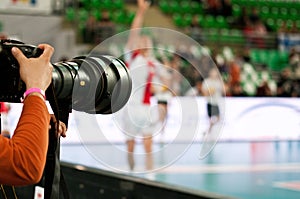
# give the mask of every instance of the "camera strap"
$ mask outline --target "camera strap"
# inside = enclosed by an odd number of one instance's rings
[[[70,199],[69,195],[65,181],[62,172],[61,174],[60,161],[60,138],[56,134],[58,127],[60,118],[58,105],[54,91],[52,82],[46,92],[46,95],[52,108],[57,122],[51,121],[50,126],[51,124],[51,128],[49,131],[49,143],[48,147],[46,163],[44,171],[44,177],[38,185],[44,184],[44,199],[58,199],[61,193],[62,193],[65,199]]]

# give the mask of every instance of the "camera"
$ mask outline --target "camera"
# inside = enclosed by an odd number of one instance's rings
[[[132,87],[132,82],[125,64],[120,59],[107,55],[101,55],[96,53],[86,56],[82,56],[76,57],[70,60],[53,63],[52,82],[55,95],[58,101],[63,101],[64,106],[69,105],[72,109],[88,113],[105,114],[116,112],[122,108],[127,102],[130,96]],[[0,40],[0,101],[7,102],[19,102],[26,88],[25,83],[20,79],[19,70],[19,65],[17,61],[14,57],[11,52],[12,47],[18,47],[27,58],[35,58],[40,56],[43,51],[34,45],[26,44],[22,42],[14,40]]]

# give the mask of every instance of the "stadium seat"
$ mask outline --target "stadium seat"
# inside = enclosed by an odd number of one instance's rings
[[[187,1],[184,1],[180,2],[178,6],[180,6],[179,13],[184,14],[188,14],[191,10],[190,3]]]
[[[234,4],[233,4],[232,8],[233,12],[232,10],[233,14],[233,16],[235,16],[236,17],[241,15],[241,10],[242,12],[240,5]]]
[[[101,20],[102,15],[100,10],[98,9],[94,9],[91,11],[91,15],[94,17],[95,17],[96,20],[99,21]]]
[[[84,8],[80,8],[82,9],[79,9],[78,14],[80,22],[84,22],[88,19],[89,15],[88,11]]]
[[[75,9],[73,7],[69,7],[66,9],[65,16],[68,21],[74,21],[75,19]]]
[[[227,43],[231,43],[232,36],[231,35],[229,29],[222,29],[220,30],[220,34],[219,36],[220,42]]]
[[[169,7],[171,11],[171,14],[180,13],[181,11],[181,7],[179,3],[176,1],[174,0],[169,2]]]
[[[190,9],[191,13],[196,14],[203,14],[203,9],[202,4],[201,4],[198,2],[192,1],[190,7]]]
[[[159,2],[159,7],[163,13],[168,14],[169,14],[171,10],[170,9],[167,1],[163,0]]]
[[[238,29],[232,29],[230,32],[230,34],[232,38],[231,37],[231,42],[234,44],[244,44],[245,42],[245,37],[242,31]]]
[[[114,0],[114,4],[113,2],[114,6],[114,8],[117,9],[124,9],[124,1],[122,0]]]
[[[102,6],[102,5],[101,1],[97,0],[90,0],[90,3],[89,3],[92,9],[93,8],[101,8]]]
[[[215,20],[216,22],[216,23],[215,27],[220,28],[228,28],[228,25],[225,17],[220,15],[218,16],[217,16]]]
[[[215,28],[215,24],[216,25],[214,16],[210,15],[206,15],[203,21],[202,22],[202,27],[207,28]]]
[[[213,42],[217,42],[219,41],[219,37],[220,37],[219,33],[217,29],[207,29],[209,30],[205,31],[205,38],[209,39],[207,40]]]

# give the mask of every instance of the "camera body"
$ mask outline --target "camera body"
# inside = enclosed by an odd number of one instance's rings
[[[66,107],[76,110],[94,114],[110,114],[119,110],[127,103],[131,94],[132,85],[132,81],[126,66],[124,62],[118,58],[107,55],[102,55],[97,52],[87,56],[82,56],[76,57],[70,60],[56,63],[52,63],[53,67],[52,76],[53,93],[58,101],[59,108]],[[19,64],[12,54],[10,50],[14,47],[19,48],[27,58],[35,58],[40,56],[44,51],[35,46],[26,44],[13,40],[0,40],[0,101],[5,102],[20,102],[22,96],[26,89],[25,83],[21,80],[19,72]],[[46,95],[48,90],[47,88]]]
[[[12,48],[15,47],[19,48],[27,58],[39,57],[43,51],[35,46],[26,44],[13,40],[0,40],[0,75],[1,73],[0,82],[0,101],[5,102],[19,102],[22,96],[25,91],[26,87],[24,83],[20,78],[19,71],[19,65],[17,61],[12,54],[11,51]]]

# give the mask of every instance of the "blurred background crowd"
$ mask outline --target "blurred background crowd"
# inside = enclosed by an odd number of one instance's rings
[[[176,30],[194,39],[200,46],[179,46],[174,43],[163,47],[167,49],[171,49],[172,53],[163,54],[158,51],[154,51],[156,58],[166,63],[180,72],[190,85],[196,89],[206,76],[209,68],[213,65],[217,66],[223,79],[227,96],[258,96],[299,97],[300,91],[300,2],[292,0],[161,0],[159,1],[151,1],[152,5],[148,16],[145,20],[145,26],[162,27]],[[76,42],[94,46],[116,34],[129,29],[135,14],[136,7],[135,0],[64,0],[63,8],[54,13],[63,17],[66,26],[76,29]],[[180,87],[179,95],[190,95],[188,83],[178,78],[178,83]],[[201,67],[201,74],[194,72],[197,67]],[[123,46],[112,46],[121,51]],[[178,51],[186,56],[178,56]],[[195,93],[201,96],[201,91]],[[154,41],[154,45],[160,44]]]

